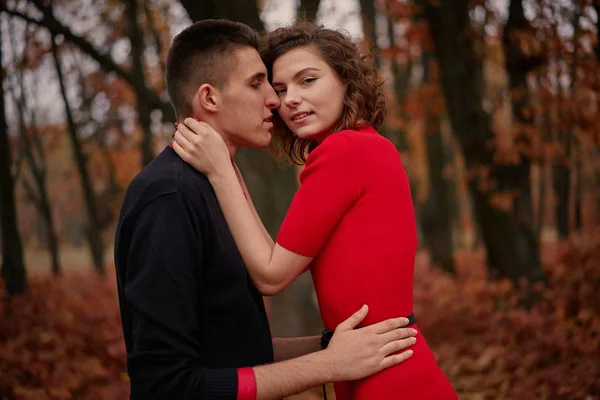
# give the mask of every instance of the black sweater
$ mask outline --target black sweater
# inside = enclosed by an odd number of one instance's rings
[[[237,394],[237,368],[273,362],[272,341],[262,298],[252,284],[217,201],[215,194],[207,178],[182,161],[168,146],[158,157],[141,171],[129,185],[120,214],[115,241],[115,261],[120,308],[127,354],[127,368],[131,380],[131,399],[235,399]]]

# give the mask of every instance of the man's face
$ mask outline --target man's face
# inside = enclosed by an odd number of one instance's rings
[[[267,79],[267,70],[258,52],[254,48],[248,47],[235,50],[234,55],[234,66],[221,92],[221,102],[217,118],[220,132],[228,144],[236,147],[247,147],[260,148],[268,146],[271,140],[270,130],[273,126],[272,119],[272,110],[279,107],[280,101]]]

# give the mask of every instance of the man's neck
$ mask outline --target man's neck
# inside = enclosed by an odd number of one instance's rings
[[[215,119],[211,116],[201,116],[200,119],[210,125],[215,131],[219,133],[224,141],[228,149],[231,158],[233,161],[237,148],[229,139],[227,135],[223,133],[223,131],[218,123],[217,124],[218,119]]]
[[[232,161],[232,163],[237,149],[237,147],[229,143],[227,139],[226,141],[226,138],[223,138],[225,142],[229,152]]]

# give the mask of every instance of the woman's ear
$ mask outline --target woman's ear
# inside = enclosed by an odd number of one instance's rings
[[[209,84],[204,84],[200,86],[195,94],[193,101],[197,105],[197,109],[211,113],[216,112],[218,107],[220,96],[220,92],[213,86]]]

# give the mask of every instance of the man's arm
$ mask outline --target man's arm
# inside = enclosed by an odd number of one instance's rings
[[[283,338],[279,337],[273,338],[274,357],[276,362],[291,359],[312,353],[321,350],[320,344],[321,340],[321,336],[310,336],[308,337],[301,337]]]
[[[406,318],[389,320],[358,329],[353,329],[366,317],[368,308],[364,307],[337,327],[334,335],[327,349],[282,362],[253,368],[256,379],[257,392],[256,400],[275,400],[301,392],[328,382],[345,381],[360,379],[404,361],[412,355],[412,349],[398,354],[396,353],[414,344],[416,339],[410,336],[417,332],[410,328],[400,328],[408,322]]]

